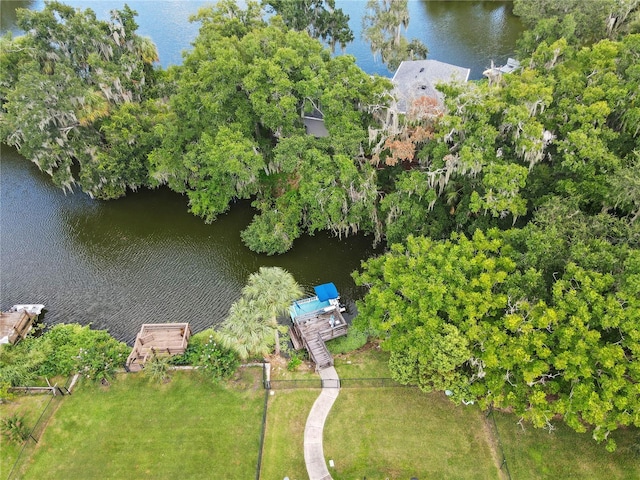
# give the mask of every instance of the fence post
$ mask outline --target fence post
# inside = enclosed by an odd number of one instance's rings
[[[268,362],[263,362],[263,372],[262,370],[263,378],[263,385],[266,390],[270,390],[271,388],[270,373],[270,363]]]

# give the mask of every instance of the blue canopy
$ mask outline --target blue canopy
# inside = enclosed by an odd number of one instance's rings
[[[331,299],[335,299],[339,298],[339,295],[337,289],[333,283],[327,283],[314,287],[315,292],[318,297],[319,301],[326,301]]]

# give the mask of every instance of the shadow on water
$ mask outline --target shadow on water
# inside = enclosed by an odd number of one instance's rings
[[[311,292],[313,285],[330,281],[336,284],[351,314],[355,312],[354,301],[364,293],[356,288],[349,274],[360,267],[360,261],[375,253],[369,237],[357,236],[340,241],[324,233],[298,239],[291,252],[281,256],[269,257],[251,252],[240,241],[240,232],[250,222],[254,212],[248,202],[239,202],[210,226],[188,213],[186,198],[167,189],[143,190],[118,200],[106,202],[93,200],[81,193],[64,195],[32,164],[8,147],[2,146],[0,189],[2,233],[0,245],[2,276],[1,306],[5,309],[15,303],[34,302],[46,304],[48,323],[76,322],[110,330],[118,339],[132,342],[141,323],[177,321],[189,321],[196,332],[220,322],[226,315],[230,306],[239,296],[249,274],[258,270],[260,266],[280,266],[290,271],[307,292]]]

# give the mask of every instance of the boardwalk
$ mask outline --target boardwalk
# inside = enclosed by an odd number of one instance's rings
[[[324,342],[347,334],[347,324],[341,312],[345,310],[340,306],[338,292],[333,282],[313,287],[317,295],[296,301],[290,307],[290,315],[292,322],[290,329],[290,335],[293,345],[296,350],[304,348],[309,352],[310,358],[316,365],[317,370],[333,366],[333,359]]]
[[[316,365],[317,370],[333,365],[333,359],[325,344],[326,341],[342,336],[347,334],[347,324],[337,306],[336,308],[317,311],[308,314],[295,319],[290,329],[292,342],[296,350],[304,348],[308,350],[311,359]]]

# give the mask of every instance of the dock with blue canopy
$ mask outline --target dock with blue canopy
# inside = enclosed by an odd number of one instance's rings
[[[347,325],[342,313],[345,309],[340,304],[338,291],[333,283],[327,283],[314,287],[315,296],[297,300],[291,305],[289,311],[292,322],[290,329],[290,334],[293,345],[296,350],[307,349],[318,370],[328,367],[333,365],[333,359],[324,342],[347,334]]]

